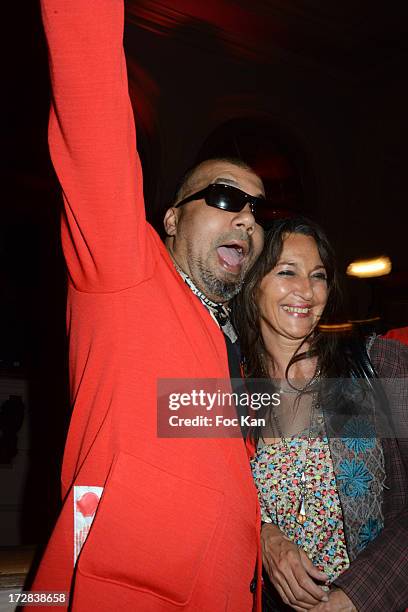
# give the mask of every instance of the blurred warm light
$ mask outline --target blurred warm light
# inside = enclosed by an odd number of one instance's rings
[[[356,261],[349,264],[346,273],[350,276],[354,276],[362,278],[377,277],[389,274],[391,271],[392,265],[389,257],[384,256],[378,258]]]
[[[333,332],[346,331],[351,330],[353,326],[352,322],[346,322],[348,323],[334,324],[319,324],[318,328],[319,328],[320,331],[327,332]]]
[[[350,320],[350,323],[357,324],[368,323],[375,322],[381,320],[381,318],[380,316],[377,316],[366,319],[352,320]]]

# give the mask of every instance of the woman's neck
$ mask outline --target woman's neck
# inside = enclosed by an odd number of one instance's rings
[[[289,363],[296,352],[302,344],[302,340],[288,338],[275,334],[263,333],[263,339],[266,350],[267,364],[266,364],[268,373],[271,377],[280,378],[284,378]],[[292,379],[307,379],[313,376],[316,368],[316,359],[303,359],[291,365],[289,376]],[[299,352],[307,351],[309,344],[305,342]]]

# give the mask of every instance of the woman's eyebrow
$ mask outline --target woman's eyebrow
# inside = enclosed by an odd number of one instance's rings
[[[298,265],[294,262],[290,261],[277,261],[279,262],[275,265],[288,265],[295,266]]]
[[[291,261],[282,261],[284,260],[280,261],[276,264],[277,266],[282,265],[295,266],[299,265],[295,262]],[[325,266],[323,264],[319,264],[313,268],[313,271],[315,271],[319,269],[321,269],[325,270]]]

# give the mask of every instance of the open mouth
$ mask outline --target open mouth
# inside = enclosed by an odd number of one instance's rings
[[[289,314],[300,318],[307,317],[312,313],[312,309],[311,307],[303,306],[293,306],[285,305],[281,307],[283,308],[282,309]]]
[[[233,273],[239,273],[243,262],[248,252],[249,248],[246,242],[234,241],[217,247],[217,252],[219,260],[223,268]]]

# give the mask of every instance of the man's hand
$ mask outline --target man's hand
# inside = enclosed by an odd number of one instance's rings
[[[284,535],[276,525],[270,524],[262,525],[261,538],[263,563],[272,583],[285,603],[291,606],[296,610],[320,610],[319,603],[328,601],[328,593],[316,584],[315,580],[327,582],[327,575],[316,569],[304,551],[300,549]]]
[[[357,610],[350,599],[340,588],[335,588],[329,592],[329,602],[323,602],[312,608],[312,612],[357,612]]]

